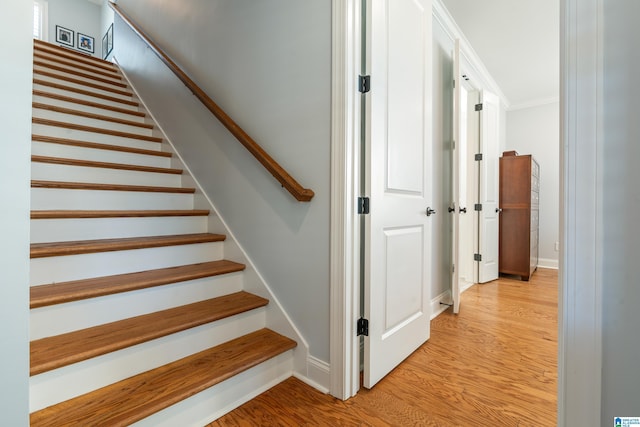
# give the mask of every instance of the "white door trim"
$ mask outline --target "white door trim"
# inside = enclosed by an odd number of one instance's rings
[[[603,54],[602,47],[603,33],[602,28],[603,0],[561,0],[560,37],[561,59],[560,128],[560,154],[561,200],[560,229],[561,241],[560,272],[558,387],[558,425],[570,426],[598,424],[601,419],[602,312],[601,305],[603,284],[601,260],[602,237],[601,224],[603,218],[601,153],[603,144],[602,125]]]
[[[361,0],[332,0],[332,87],[331,192],[330,319],[330,394],[341,399],[347,399],[358,393],[360,380],[359,340],[356,334],[356,326],[360,311],[360,223],[357,212],[357,198],[360,194],[360,96],[357,85],[357,77],[360,73],[361,53]]]

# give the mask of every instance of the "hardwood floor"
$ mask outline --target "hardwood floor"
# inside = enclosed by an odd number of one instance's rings
[[[287,380],[206,427],[233,426],[516,426],[555,426],[557,406],[557,270],[539,269],[528,282],[503,277],[491,283],[474,286],[463,294],[460,315],[453,315],[449,309],[431,322],[431,339],[371,390],[361,389],[357,396],[344,402],[318,392],[295,378]]]

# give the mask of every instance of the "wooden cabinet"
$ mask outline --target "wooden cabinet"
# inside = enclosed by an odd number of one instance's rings
[[[531,155],[518,155],[515,151],[503,153],[500,162],[499,206],[501,209],[499,227],[499,273],[518,275],[524,280],[528,280],[537,267],[538,259],[539,183],[540,170],[538,164]]]

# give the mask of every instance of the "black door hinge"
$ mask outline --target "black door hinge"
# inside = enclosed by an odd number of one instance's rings
[[[481,153],[477,153],[479,154],[475,154],[475,161],[482,161],[483,159],[483,154]]]
[[[370,212],[370,202],[369,197],[358,197],[358,214],[369,214]]]
[[[474,254],[474,261],[482,261],[482,255],[480,254]]]
[[[481,103],[479,104],[475,104],[475,111],[482,111],[483,109],[483,104]]]
[[[364,93],[366,93],[370,91],[370,76],[368,75],[360,75],[359,78],[359,92]]]
[[[483,208],[482,204],[475,204],[474,206],[474,210],[477,211],[482,211],[482,206]]]
[[[360,318],[357,323],[357,335],[360,336],[362,335],[367,336],[369,335],[369,323],[368,319],[362,318]]]

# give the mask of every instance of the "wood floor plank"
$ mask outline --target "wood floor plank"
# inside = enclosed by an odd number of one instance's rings
[[[339,426],[526,426],[546,427],[556,426],[557,396],[557,312],[558,303],[557,271],[539,268],[528,283],[505,277],[487,284],[473,286],[463,294],[460,315],[453,315],[449,309],[431,321],[431,338],[371,390],[363,389],[354,397],[344,402],[319,392],[294,378],[287,380],[211,424],[207,427],[324,425]]]
[[[172,157],[172,153],[168,152],[153,150],[141,149],[137,148],[114,145],[85,141],[54,137],[34,134],[32,137],[32,141],[50,143],[80,147],[102,150],[106,150],[124,152],[162,157]]]
[[[39,285],[30,287],[30,308],[36,308],[108,295],[170,284],[242,271],[246,265],[226,260],[219,260],[210,262],[146,271],[87,279],[73,281]]]
[[[158,143],[162,142],[164,138],[137,134],[129,132],[125,132],[95,127],[87,126],[64,122],[33,117],[31,122],[34,124],[39,124],[49,126],[60,127],[68,129],[97,133],[114,136]]]
[[[216,242],[225,241],[225,235],[206,233],[191,234],[126,238],[59,242],[31,243],[30,255],[32,259],[37,258],[57,256],[64,256],[91,253],[141,249],[170,246],[192,244]]]
[[[53,164],[74,166],[99,168],[123,170],[157,173],[162,173],[166,174],[179,175],[183,173],[182,169],[145,166],[127,164],[103,162],[54,157],[46,156],[32,155],[31,160],[32,162]]]
[[[41,109],[64,114],[82,117],[114,123],[146,129],[153,129],[154,125],[149,123],[145,123],[122,119],[104,115],[86,112],[84,111],[61,107],[42,103],[34,102],[31,106],[36,109]]]
[[[73,399],[30,414],[30,425],[34,427],[41,426],[83,425],[88,426],[123,426],[131,424],[182,400],[219,383],[262,362],[294,348],[297,343],[267,329],[263,329],[194,355]]]
[[[191,194],[195,193],[195,188],[171,187],[159,187],[145,186],[129,185],[109,184],[87,183],[52,181],[36,180],[31,180],[31,188],[65,189],[84,190],[117,191],[150,192],[184,194]]]
[[[267,305],[269,300],[241,291],[232,294],[118,321],[56,336],[39,339],[30,343],[30,375],[35,375],[152,340],[229,317]]]
[[[37,210],[31,211],[30,219],[57,219],[92,218],[123,218],[146,217],[166,217],[189,216],[209,216],[210,210],[199,210],[194,210]]]

